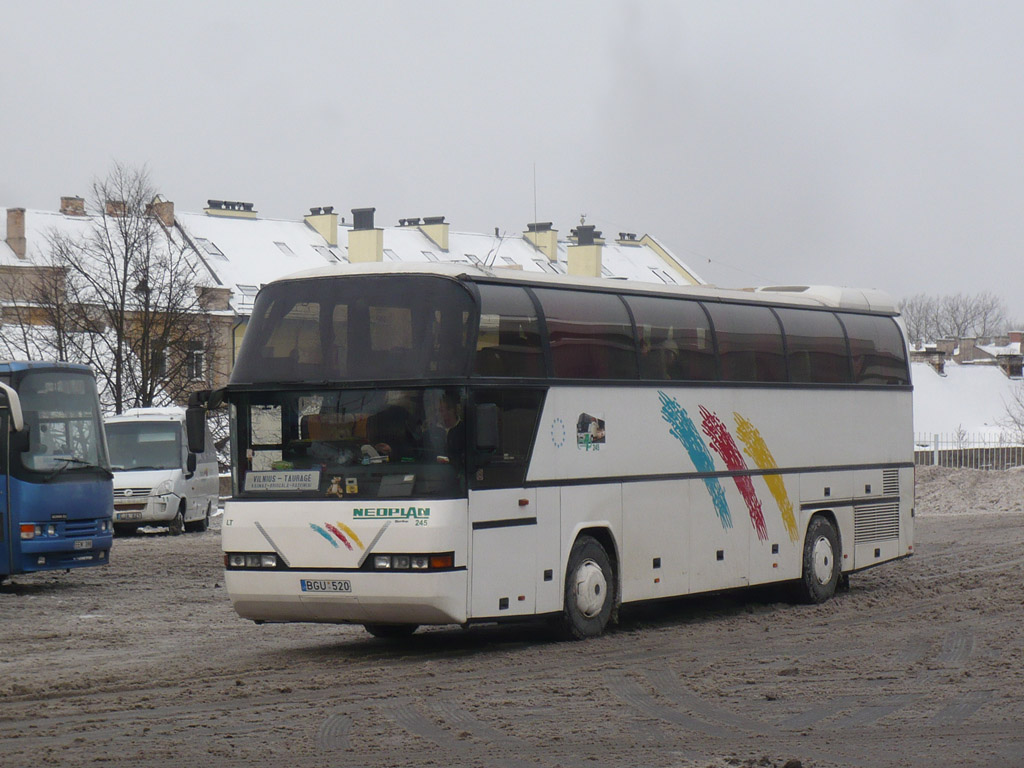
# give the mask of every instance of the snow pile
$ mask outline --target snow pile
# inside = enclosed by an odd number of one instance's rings
[[[916,467],[916,515],[925,517],[959,515],[978,513],[1018,513],[1024,511],[1024,467],[1001,471],[993,471],[928,467]]]

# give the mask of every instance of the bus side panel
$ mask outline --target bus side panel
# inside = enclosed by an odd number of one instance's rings
[[[801,526],[799,505],[794,505],[792,500],[799,499],[799,479],[797,475],[779,475],[753,477],[751,481],[761,502],[766,535],[760,537],[752,530],[750,536],[750,585],[795,579],[801,575],[801,549],[803,538],[803,530]]]
[[[687,500],[687,481],[678,481],[627,483],[623,487],[622,544],[622,562],[621,567],[622,601],[627,602],[686,594],[689,590],[690,568],[689,558],[690,508]]]
[[[537,488],[538,520],[536,550],[536,570],[540,573],[536,594],[536,611],[541,614],[561,611],[563,604],[564,589],[561,532],[561,505],[560,490],[556,487]]]
[[[749,584],[749,555],[751,526],[742,498],[732,482],[720,484],[732,514],[726,515],[723,507],[717,507],[704,481],[699,480],[688,483],[688,504],[692,521],[690,529],[689,556],[691,570],[690,579],[690,592],[699,592],[745,586]]]

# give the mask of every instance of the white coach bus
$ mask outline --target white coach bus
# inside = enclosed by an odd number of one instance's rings
[[[376,636],[403,636],[426,624],[464,624],[547,615],[564,637],[581,638],[600,634],[622,604],[786,581],[808,602],[826,601],[850,573],[912,554],[914,496],[911,387],[905,339],[891,302],[877,292],[789,287],[744,292],[534,275],[470,267],[346,266],[344,271],[319,270],[276,281],[261,290],[228,387],[192,398],[190,437],[197,438],[204,408],[230,403],[234,497],[226,505],[222,534],[228,592],[238,615],[259,622],[358,622]]]

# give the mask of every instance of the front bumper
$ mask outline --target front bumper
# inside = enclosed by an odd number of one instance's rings
[[[468,576],[465,569],[451,571],[415,573],[334,572],[291,570],[287,571],[225,570],[225,583],[236,613],[243,618],[269,622],[382,623],[415,624],[461,624],[466,621]],[[345,580],[351,584],[351,592],[302,592],[302,580]]]

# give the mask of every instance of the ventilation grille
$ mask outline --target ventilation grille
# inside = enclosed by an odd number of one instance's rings
[[[882,503],[858,506],[854,507],[854,539],[856,544],[894,539],[899,539],[899,503]]]
[[[141,487],[137,488],[114,489],[113,493],[113,497],[117,499],[138,498],[144,498],[149,496],[151,492],[151,488],[145,487]]]
[[[899,496],[899,469],[888,469],[883,471],[883,494],[887,496]]]

